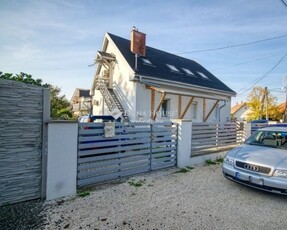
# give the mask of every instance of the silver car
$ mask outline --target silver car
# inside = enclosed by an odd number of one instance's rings
[[[222,167],[223,175],[228,179],[252,187],[271,192],[287,195],[287,126],[278,127],[268,127],[260,129],[247,139],[245,143],[233,149],[227,153],[224,159]]]

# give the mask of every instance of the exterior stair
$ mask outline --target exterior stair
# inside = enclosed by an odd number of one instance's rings
[[[108,88],[104,80],[100,79],[98,81],[99,89],[109,110],[110,111],[117,109],[122,113],[122,118],[124,122],[128,122],[129,121],[129,117],[126,114],[124,109],[115,93],[113,89]]]

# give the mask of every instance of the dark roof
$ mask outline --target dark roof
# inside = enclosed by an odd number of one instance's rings
[[[234,94],[235,92],[218,79],[212,74],[202,66],[196,62],[192,60],[185,58],[169,53],[147,46],[146,49],[146,57],[138,57],[138,67],[136,71],[136,75],[148,76],[159,80],[164,79],[170,81],[178,82],[193,85],[215,89],[228,92]],[[116,45],[129,64],[132,69],[134,69],[135,63],[135,56],[130,50],[130,40],[125,39],[109,33],[109,35]],[[166,64],[172,65],[176,67],[180,72],[172,71]],[[144,60],[145,59],[149,60],[151,64],[145,63]],[[189,73],[184,70],[185,68]]]

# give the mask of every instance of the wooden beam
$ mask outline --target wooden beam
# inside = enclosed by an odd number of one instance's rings
[[[178,97],[178,118],[180,118],[181,114],[182,101],[182,97],[180,94]]]
[[[204,98],[203,101],[203,117],[202,118],[204,122],[206,111],[206,98]]]
[[[182,114],[181,113],[180,119],[183,119],[185,115],[188,110],[194,99],[194,97],[191,97],[185,109]]]
[[[155,112],[153,119],[154,121],[156,119],[157,113],[160,109],[164,101],[166,94],[167,93],[163,93],[161,96],[160,102],[158,106],[156,111]]]
[[[209,117],[219,102],[219,100],[217,100],[214,104],[213,106],[207,115],[204,119],[204,122],[206,122],[206,121]]]
[[[153,119],[155,106],[155,90],[153,89],[151,89],[151,104],[150,111],[151,115],[150,113],[150,118]]]

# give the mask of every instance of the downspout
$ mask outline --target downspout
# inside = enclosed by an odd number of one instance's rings
[[[219,107],[219,122],[221,122],[221,116],[220,118],[221,110],[222,108],[226,106],[226,102],[227,100],[222,101],[225,103],[223,105]]]

